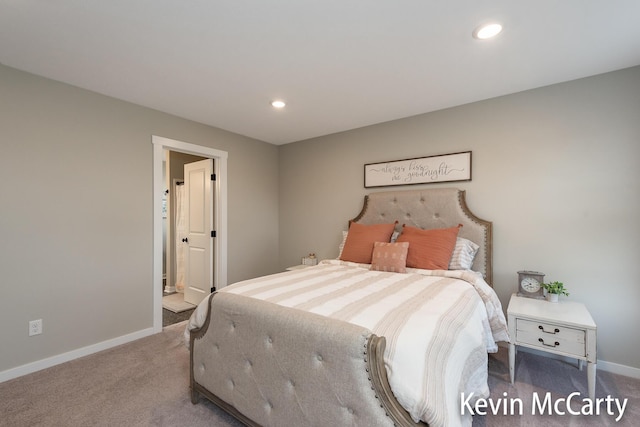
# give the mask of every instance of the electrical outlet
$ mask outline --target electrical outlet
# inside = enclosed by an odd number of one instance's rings
[[[43,324],[43,323],[42,319],[36,319],[38,320],[33,320],[29,322],[29,336],[32,336],[42,334]]]

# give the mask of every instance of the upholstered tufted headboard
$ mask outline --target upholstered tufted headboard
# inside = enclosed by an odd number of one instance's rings
[[[465,191],[454,188],[437,188],[433,189],[379,192],[372,193],[365,197],[363,209],[352,221],[364,224],[373,224],[398,221],[398,232],[403,224],[424,229],[443,228],[464,224],[458,235],[474,242],[480,246],[473,263],[473,270],[482,272],[487,283],[492,285],[492,223],[477,217],[468,209],[465,199]]]

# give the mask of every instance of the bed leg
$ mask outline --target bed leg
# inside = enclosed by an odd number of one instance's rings
[[[190,388],[190,393],[191,403],[193,404],[197,404],[199,401],[199,393],[195,390],[192,388]]]

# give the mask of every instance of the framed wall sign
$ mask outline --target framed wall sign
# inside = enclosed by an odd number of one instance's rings
[[[434,183],[460,181],[471,181],[471,151],[417,158],[368,164],[364,164],[364,184],[365,188],[389,186]]]

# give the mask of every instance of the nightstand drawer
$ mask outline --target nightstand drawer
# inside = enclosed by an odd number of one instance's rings
[[[585,331],[581,329],[577,329],[545,322],[541,322],[522,319],[517,319],[516,326],[517,331],[524,331],[539,334],[542,336],[553,336],[569,340],[574,340],[583,343],[585,342]]]
[[[517,342],[537,347],[549,351],[556,351],[583,357],[586,355],[585,339],[585,331],[580,329],[576,329],[544,322],[538,322],[521,319],[516,319],[516,338]]]

